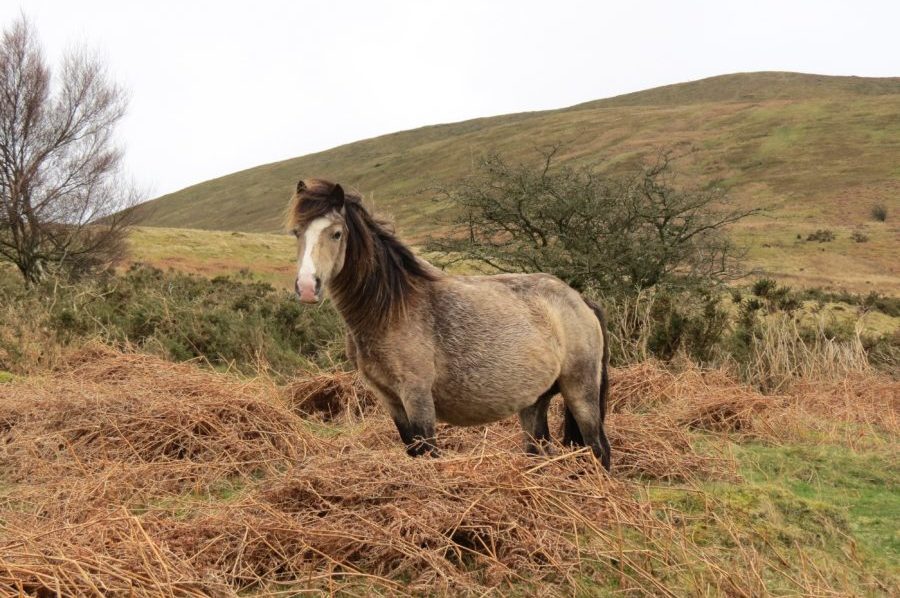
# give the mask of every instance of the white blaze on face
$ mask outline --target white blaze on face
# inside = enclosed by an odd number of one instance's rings
[[[323,230],[333,223],[328,217],[321,217],[314,220],[309,224],[304,233],[304,251],[299,261],[299,267],[297,279],[297,289],[303,301],[314,302],[318,300],[317,287],[317,270],[313,257],[313,253]]]

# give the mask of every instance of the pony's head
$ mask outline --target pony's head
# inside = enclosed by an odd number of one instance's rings
[[[360,202],[359,196],[345,192],[340,185],[319,179],[299,180],[287,214],[287,227],[297,239],[298,249],[298,270],[295,289],[302,302],[317,303],[322,300],[322,291],[340,272],[346,260],[348,229],[346,219],[348,202]]]
[[[373,217],[364,207],[359,194],[344,191],[340,185],[319,179],[300,180],[288,208],[287,227],[298,239],[298,272],[295,288],[302,302],[317,303],[322,300],[323,289],[327,288],[338,310],[352,328],[374,330],[406,312],[409,305],[418,297],[426,282],[436,280],[437,274],[428,264],[418,259],[408,247],[398,240],[386,223]]]

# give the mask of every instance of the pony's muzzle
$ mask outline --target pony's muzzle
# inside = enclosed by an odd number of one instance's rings
[[[306,303],[318,303],[321,299],[321,279],[316,276],[308,276],[304,277],[298,277],[295,284],[295,289],[301,302]]]

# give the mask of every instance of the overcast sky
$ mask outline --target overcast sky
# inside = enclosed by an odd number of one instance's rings
[[[900,76],[900,1],[599,1],[316,1],[202,2],[198,1],[2,0],[0,14],[4,26],[23,12],[35,23],[51,61],[73,44],[83,43],[105,55],[115,77],[131,90],[130,110],[120,129],[132,175],[157,195],[241,169],[309,153],[364,138],[425,125],[505,113],[554,108],[666,84],[732,72],[778,70],[840,75]]]

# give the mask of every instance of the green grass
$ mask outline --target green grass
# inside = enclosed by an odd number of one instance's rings
[[[795,499],[814,506],[823,505],[835,510],[847,524],[847,531],[869,559],[890,564],[895,570],[900,564],[900,467],[891,452],[865,451],[859,452],[832,445],[817,446],[805,445],[779,447],[759,445],[747,445],[736,448],[744,474],[751,486],[779,488]]]
[[[900,293],[900,277],[893,258],[900,247],[894,223],[874,223],[868,213],[873,202],[885,203],[890,214],[900,213],[900,119],[900,78],[878,79],[775,73],[750,73],[711,78],[588,103],[567,109],[516,114],[420,128],[365,140],[281,162],[263,165],[199,184],[152,201],[140,209],[145,225],[253,232],[280,231],[281,214],[298,178],[321,176],[361,190],[378,211],[393,215],[403,236],[416,242],[446,225],[446,206],[434,200],[433,185],[451,182],[470,172],[474,161],[486,152],[499,151],[511,161],[537,159],[536,146],[564,143],[563,162],[622,169],[654,153],[657,147],[678,145],[695,150],[677,166],[684,182],[721,181],[741,204],[771,208],[768,215],[737,225],[735,235],[749,246],[752,265],[798,284],[843,286]],[[824,252],[785,243],[785,239],[815,228],[837,228],[844,239],[854,227],[864,227],[872,242],[831,247]],[[772,242],[781,243],[779,251],[772,250]]]
[[[691,538],[703,556],[718,561],[720,566],[747,567],[740,552],[750,547],[783,566],[763,568],[760,572],[768,592],[789,593],[796,590],[791,580],[816,569],[836,587],[852,588],[852,593],[868,595],[885,592],[900,579],[900,479],[892,444],[883,451],[853,451],[840,446],[801,444],[778,446],[752,444],[731,444],[744,481],[739,483],[705,482],[700,487],[656,486],[648,488],[648,496],[661,518],[681,524],[684,535]],[[682,572],[684,579],[675,575],[667,581],[672,584],[687,583],[697,572]]]

